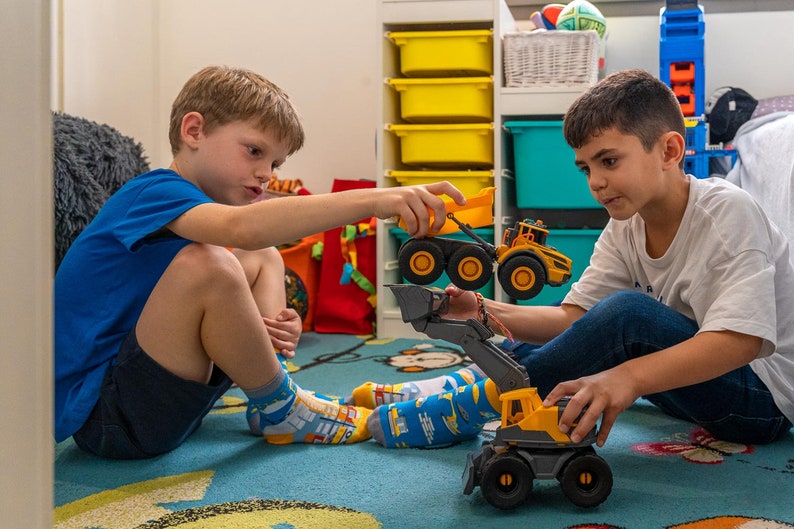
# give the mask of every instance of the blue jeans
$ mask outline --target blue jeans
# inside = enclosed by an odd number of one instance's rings
[[[694,336],[698,330],[697,323],[655,300],[638,292],[625,291],[610,295],[595,306],[563,333],[543,346],[519,344],[512,350],[518,361],[527,368],[532,385],[537,387],[540,395],[545,396],[559,383],[604,371],[629,360],[673,346]],[[749,444],[759,444],[771,442],[788,432],[792,425],[776,406],[768,389],[747,365],[706,382],[644,396],[648,400],[668,414],[698,424],[718,439]]]

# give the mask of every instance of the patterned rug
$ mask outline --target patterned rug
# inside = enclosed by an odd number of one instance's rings
[[[234,387],[216,405],[199,430],[183,446],[169,454],[145,461],[106,461],[82,452],[69,440],[55,446],[54,527],[102,529],[154,528],[383,529],[453,528],[514,529],[669,529],[794,529],[794,431],[782,442],[761,447],[720,442],[690,424],[667,416],[645,401],[638,402],[620,416],[606,446],[597,450],[613,470],[614,489],[604,503],[592,509],[575,507],[564,495],[557,480],[536,480],[527,503],[509,512],[496,509],[484,500],[478,488],[470,495],[462,495],[461,477],[468,453],[477,449],[483,439],[468,441],[448,448],[388,450],[371,441],[348,446],[270,445],[248,433],[243,395]],[[296,381],[305,388],[331,395],[344,395],[363,381],[396,382],[439,375],[469,362],[456,346],[433,340],[368,340],[364,337],[306,333],[290,368]],[[487,429],[481,437],[486,440],[491,434]]]

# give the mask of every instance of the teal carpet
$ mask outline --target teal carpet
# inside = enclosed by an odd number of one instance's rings
[[[536,481],[528,503],[513,511],[499,511],[486,502],[477,488],[471,496],[462,495],[461,476],[469,452],[479,447],[480,439],[441,449],[386,450],[372,441],[348,446],[270,445],[248,433],[241,392],[234,387],[216,406],[197,433],[175,452],[145,461],[105,461],[83,453],[69,440],[55,446],[54,528],[128,529],[135,528],[393,529],[446,528],[519,529],[619,528],[750,529],[794,528],[794,431],[782,442],[767,446],[749,446],[721,443],[698,434],[692,425],[666,416],[642,400],[620,416],[606,446],[597,452],[610,464],[615,479],[612,493],[603,504],[593,509],[577,508],[568,501],[555,480]],[[458,349],[443,342],[402,339],[366,341],[358,336],[306,333],[294,362],[294,378],[304,388],[339,396],[365,380],[396,382],[442,374],[466,362]]]

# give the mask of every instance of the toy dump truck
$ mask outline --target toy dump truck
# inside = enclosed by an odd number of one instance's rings
[[[495,335],[488,327],[473,319],[465,321],[441,318],[448,310],[449,298],[443,290],[413,285],[389,285],[398,301],[404,322],[413,324],[414,329],[432,338],[442,339],[459,345],[498,387],[502,404],[501,422],[492,441],[486,441],[478,451],[469,454],[463,477],[463,493],[469,495],[478,485],[484,497],[490,504],[501,509],[511,509],[525,502],[529,496],[534,479],[557,479],[566,497],[578,507],[593,507],[605,501],[611,492],[613,481],[611,469],[606,461],[596,454],[592,444],[596,441],[597,431],[594,427],[581,442],[575,443],[557,425],[568,401],[563,399],[553,406],[544,407],[536,389],[531,386],[525,369],[489,340]]]
[[[528,219],[516,222],[513,226],[505,230],[501,244],[497,247],[482,238],[473,231],[472,223],[476,227],[492,223],[490,214],[494,188],[487,188],[478,195],[467,200],[467,206],[447,205],[447,222],[441,233],[447,233],[458,228],[473,241],[446,238],[437,236],[407,240],[398,251],[398,262],[402,275],[407,281],[419,285],[427,285],[437,280],[445,270],[451,282],[464,290],[476,290],[485,286],[493,275],[494,263],[497,263],[497,278],[504,291],[513,298],[523,300],[534,298],[545,285],[558,286],[565,284],[571,277],[572,262],[568,257],[546,244],[548,229],[542,222]],[[471,223],[458,219],[465,216],[471,219]]]

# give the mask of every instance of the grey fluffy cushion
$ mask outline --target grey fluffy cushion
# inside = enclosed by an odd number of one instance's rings
[[[112,127],[62,113],[53,113],[54,153],[55,269],[59,264],[72,242],[94,217],[109,197],[127,181],[137,175],[149,171],[149,165],[141,145]]]

